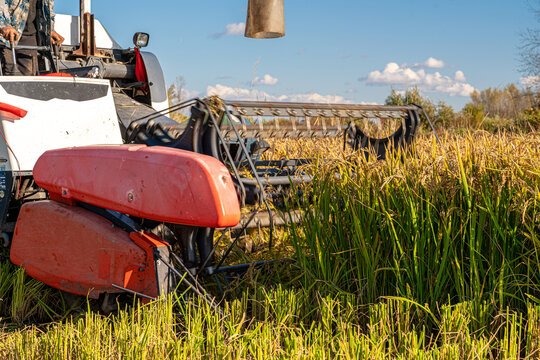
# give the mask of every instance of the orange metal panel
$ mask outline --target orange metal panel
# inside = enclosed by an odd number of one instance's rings
[[[27,273],[34,278],[51,286],[73,293],[96,298],[103,292],[119,292],[112,284],[154,297],[158,295],[158,289],[153,256],[146,248],[142,248],[130,239],[130,234],[116,227],[109,221],[95,214],[83,209],[48,200],[24,204],[21,209],[13,239],[10,256],[13,263],[26,269]],[[159,246],[167,246],[162,241]]]
[[[147,260],[146,267],[147,265],[148,270],[138,274],[136,271],[132,274],[129,275],[125,282],[126,284],[125,288],[132,290],[135,288],[139,288],[145,284],[158,284],[156,264],[154,257],[154,249],[160,247],[167,247],[170,245],[154,234],[141,232],[133,232],[129,234],[130,239],[142,249],[145,251]],[[160,283],[154,288],[150,289],[152,297],[157,297],[159,294],[159,289]]]
[[[54,150],[44,153],[34,167],[34,177],[38,185],[48,190],[55,199],[76,200],[135,216],[165,222],[204,227],[216,228],[234,226],[240,221],[240,208],[232,179],[226,167],[215,158],[183,150],[163,147],[148,147],[144,145],[105,145]]]

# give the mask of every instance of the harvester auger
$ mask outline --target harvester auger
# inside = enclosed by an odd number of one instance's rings
[[[412,142],[420,121],[420,107],[336,104],[313,104],[222,100],[218,98],[192,99],[168,108],[167,89],[159,61],[154,54],[141,50],[148,42],[149,34],[135,33],[133,49],[123,49],[90,13],[90,0],[81,0],[81,17],[56,14],[55,29],[67,40],[59,49],[45,43],[31,49],[41,52],[38,76],[0,76],[0,244],[9,249],[10,260],[37,280],[64,291],[94,298],[128,292],[147,300],[175,292],[181,283],[215,307],[215,302],[198,281],[201,277],[227,271],[238,272],[250,265],[224,266],[245,229],[256,227],[273,227],[300,220],[301,213],[297,210],[284,220],[271,211],[296,184],[309,183],[313,179],[301,169],[313,159],[262,159],[271,138],[341,138],[352,149],[384,159],[389,151],[406,148]],[[247,34],[254,37],[277,37],[284,35],[283,0],[266,1],[250,0]],[[363,124],[394,123],[394,130],[383,136],[370,136]],[[235,234],[229,246],[216,261],[216,253],[227,233]],[[168,116],[172,111],[184,111],[187,119],[180,124]],[[258,17],[274,19],[260,27]],[[15,57],[20,45],[11,48]],[[215,241],[216,229],[222,235]]]

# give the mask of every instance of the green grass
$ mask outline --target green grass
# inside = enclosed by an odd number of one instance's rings
[[[317,167],[315,182],[303,190],[313,201],[300,203],[305,215],[304,221],[283,232],[280,241],[280,256],[289,255],[299,260],[295,263],[248,273],[246,278],[234,282],[221,303],[223,314],[213,312],[196,300],[190,305],[179,305],[171,298],[144,305],[134,304],[112,315],[104,316],[84,306],[71,313],[59,293],[30,279],[10,265],[0,265],[0,356],[4,359],[283,359],[287,358],[324,359],[538,359],[540,352],[540,135],[490,134],[480,132],[463,136],[446,135],[441,148],[430,136],[418,139],[415,152],[381,162],[368,162],[361,156],[350,156],[341,152],[338,144],[310,145],[308,141],[295,148],[288,143],[277,144],[274,155],[304,153],[341,160]]]

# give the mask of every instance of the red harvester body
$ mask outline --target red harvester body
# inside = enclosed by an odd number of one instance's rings
[[[89,207],[105,214],[121,213],[162,222],[203,227],[235,226],[240,218],[240,207],[230,174],[223,164],[211,157],[177,149],[139,145],[108,145],[55,150],[46,152],[38,161],[34,169],[35,182],[48,191],[52,199],[24,204],[19,215],[11,249],[11,259],[14,264],[24,267],[30,276],[59,289],[96,298],[102,293],[114,293],[125,289],[154,298],[171,290],[175,283],[165,262],[170,262],[170,245],[151,233],[122,228],[103,216],[84,208]]]

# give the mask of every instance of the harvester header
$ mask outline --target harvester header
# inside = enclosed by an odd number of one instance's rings
[[[273,158],[271,148],[276,139],[337,138],[350,152],[383,159],[395,150],[405,150],[412,142],[420,122],[419,106],[294,103],[192,98],[170,106],[163,72],[157,56],[141,49],[148,44],[149,34],[135,33],[134,48],[122,48],[91,13],[91,0],[81,0],[81,17],[57,14],[55,29],[66,41],[59,48],[45,43],[31,49],[40,53],[38,76],[0,76],[0,118],[2,135],[0,142],[0,239],[10,250],[12,262],[26,269],[30,276],[64,291],[102,299],[105,305],[115,302],[108,295],[127,292],[148,300],[174,292],[186,286],[215,306],[214,302],[200,283],[202,278],[229,271],[237,272],[250,266],[228,266],[229,256],[248,229],[270,228],[268,246],[272,248],[272,235],[275,227],[302,220],[302,212],[291,208],[287,218],[278,215],[285,203],[313,179],[304,166],[316,162],[309,158]],[[284,0],[249,0],[246,36],[270,38],[284,36]],[[13,53],[22,48],[14,46]]]

